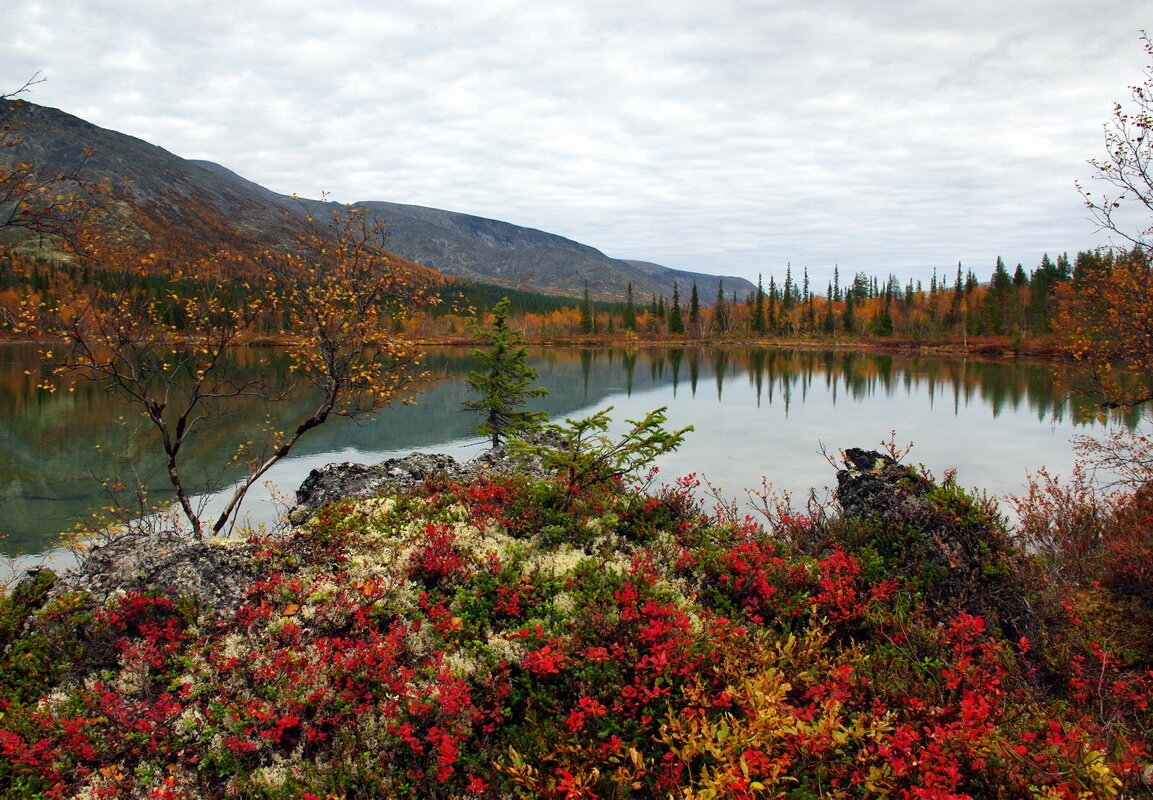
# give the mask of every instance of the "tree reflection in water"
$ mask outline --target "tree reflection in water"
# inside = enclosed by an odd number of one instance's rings
[[[830,484],[834,474],[818,449],[875,445],[895,430],[898,441],[917,442],[910,459],[939,471],[956,466],[961,483],[1001,494],[1021,490],[1027,470],[1045,465],[1060,472],[1072,461],[1068,438],[1099,424],[1092,415],[1078,415],[1082,403],[1055,391],[1053,365],[1017,360],[986,360],[836,351],[727,346],[703,348],[540,348],[531,359],[550,395],[533,403],[556,420],[584,415],[613,404],[617,423],[669,405],[670,427],[696,426],[681,450],[661,460],[665,476],[701,472],[730,497],[766,478],[778,487],[795,493]],[[17,345],[0,346],[0,534],[0,553],[37,552],[52,547],[56,536],[104,502],[99,479],[130,480],[128,467],[162,498],[165,483],[151,433],[110,396],[85,384],[70,392],[47,393],[35,388],[39,369],[34,349]],[[431,348],[425,364],[430,377],[415,388],[417,404],[390,408],[369,423],[332,425],[314,431],[272,478],[282,492],[291,493],[311,468],[335,461],[374,461],[415,450],[443,450],[466,459],[481,450],[481,439],[469,433],[474,420],[460,409],[467,392],[462,378],[474,366],[469,348]],[[239,462],[222,471],[247,428],[288,416],[308,399],[298,398],[271,407],[240,406],[207,429],[191,456],[204,477],[203,492],[238,479],[245,467]],[[282,369],[276,350],[252,350],[251,369]],[[255,502],[248,509],[256,520],[270,520],[276,512],[268,503]],[[1139,413],[1115,412],[1113,423],[1135,426]]]

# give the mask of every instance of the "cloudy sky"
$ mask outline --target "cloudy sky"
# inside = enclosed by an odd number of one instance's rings
[[[1076,252],[1108,241],[1089,220],[1073,183],[1090,175],[1086,160],[1103,154],[1102,126],[1148,64],[1138,35],[1153,23],[1149,0],[661,0],[328,0],[5,0],[0,38],[0,89],[12,89],[36,72],[47,78],[28,98],[152,142],[184,157],[211,159],[279,192],[346,200],[384,200],[445,208],[547,230],[590,244],[613,256],[751,278],[807,267],[817,282],[858,272],[926,279],[934,267],[951,274],[959,261],[986,280],[997,256],[1034,267],[1044,253]]]

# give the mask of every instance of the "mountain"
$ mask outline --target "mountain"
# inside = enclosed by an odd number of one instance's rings
[[[747,279],[677,270],[646,262],[615,259],[594,248],[555,234],[486,218],[432,208],[378,201],[355,204],[385,219],[388,225],[390,249],[400,256],[445,273],[472,280],[540,292],[582,296],[586,281],[592,298],[610,300],[623,300],[630,282],[639,301],[655,293],[671,297],[675,283],[679,285],[682,297],[687,299],[692,284],[696,282],[702,302],[711,303],[721,281],[727,292],[737,291],[740,298],[756,288]]]
[[[210,246],[215,243],[265,245],[292,240],[292,216],[285,198],[244,180],[215,165],[187,160],[138,138],[102,128],[58,110],[24,102],[11,109],[6,120],[19,140],[1,157],[13,162],[32,162],[41,175],[75,175],[90,183],[105,181],[113,201],[125,204],[133,210],[135,223],[152,237],[167,237],[179,232],[182,239],[194,239]]]
[[[90,182],[106,181],[113,199],[133,209],[139,230],[178,248],[191,241],[208,248],[216,244],[273,248],[289,245],[298,229],[303,208],[320,209],[337,207],[278,194],[210,161],[184,159],[135,137],[100,127],[56,109],[21,101],[10,106],[3,119],[20,140],[0,155],[0,166],[20,161],[32,162],[42,174],[77,174]],[[704,303],[715,298],[718,282],[742,297],[756,288],[746,280],[670,269],[656,264],[615,259],[594,248],[554,234],[499,221],[444,210],[380,201],[366,201],[354,205],[384,219],[389,229],[389,249],[398,256],[451,276],[548,294],[582,296],[586,284],[593,299],[622,300],[630,282],[639,303],[655,292],[669,297],[678,283],[685,298],[694,282]]]

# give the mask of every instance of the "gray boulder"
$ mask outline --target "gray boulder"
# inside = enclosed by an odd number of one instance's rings
[[[463,477],[465,468],[454,457],[444,454],[414,453],[406,457],[390,459],[371,465],[347,462],[330,464],[322,468],[312,470],[296,492],[296,504],[289,512],[289,522],[302,525],[316,510],[339,500],[361,498],[414,488],[432,477],[441,476],[452,478]]]
[[[84,554],[77,568],[65,574],[54,586],[50,598],[65,592],[88,592],[88,602],[101,607],[115,594],[126,592],[148,592],[191,598],[201,607],[223,615],[230,615],[243,603],[254,578],[248,566],[253,546],[242,540],[195,540],[182,533],[165,531],[147,535],[125,536],[95,548]]]

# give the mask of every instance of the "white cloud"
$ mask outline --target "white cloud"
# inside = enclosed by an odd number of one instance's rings
[[[1104,9],[1075,0],[868,2],[833,0],[804,4],[733,0],[498,2],[337,0],[323,7],[297,0],[141,3],[126,0],[9,0],[0,45],[0,86],[12,86],[41,68],[50,78],[32,98],[187,156],[212,159],[280,192],[424,204],[487,216],[560,233],[616,255],[755,277],[806,265],[820,284],[838,263],[842,275],[861,270],[919,278],[962,261],[983,276],[998,255],[1032,266],[1042,253],[1090,247],[1102,241],[1086,218],[1072,184],[1101,149],[1101,124],[1144,66],[1137,34],[1147,11],[1144,0],[1117,0]]]

